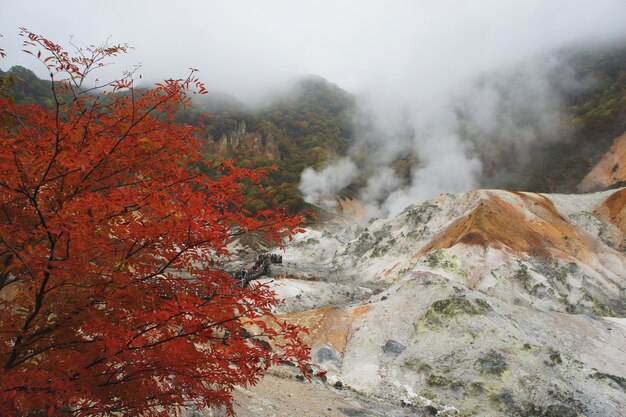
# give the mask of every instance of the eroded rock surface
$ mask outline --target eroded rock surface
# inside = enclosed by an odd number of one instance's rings
[[[618,417],[626,415],[626,258],[624,252],[624,190],[579,196],[545,195],[479,189],[462,195],[446,195],[408,208],[393,219],[380,219],[367,226],[306,232],[288,245],[282,260],[290,279],[276,279],[271,283],[286,300],[282,308],[285,318],[309,326],[314,372],[323,372],[325,381],[306,382],[275,376],[240,394],[242,416],[255,407],[257,415],[288,416],[292,405],[305,404],[319,414],[296,413],[300,415],[340,416],[344,415],[557,416]],[[325,409],[308,403],[312,397],[330,405]],[[356,401],[357,406],[346,406],[342,401]]]
[[[626,181],[626,133],[614,139],[613,144],[609,150],[585,177],[578,187],[579,190],[583,192],[595,191],[607,188]]]

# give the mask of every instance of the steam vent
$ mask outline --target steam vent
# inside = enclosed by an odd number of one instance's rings
[[[367,225],[347,224],[310,229],[287,244],[281,272],[286,278],[265,281],[285,300],[278,310],[286,319],[309,327],[306,339],[311,347],[313,384],[303,386],[288,369],[276,373],[256,387],[238,392],[241,415],[251,416],[256,406],[269,410],[268,400],[282,413],[290,407],[283,395],[299,396],[309,389],[330,408],[322,415],[471,415],[622,416],[626,411],[626,318],[626,263],[623,223],[625,189],[581,195],[545,194],[481,189],[462,194],[448,194],[408,207],[395,217],[376,220]],[[319,411],[319,406],[311,403],[306,406]]]

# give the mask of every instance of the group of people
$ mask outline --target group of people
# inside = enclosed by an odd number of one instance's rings
[[[269,259],[272,264],[282,264],[282,255],[266,253],[262,254],[257,255],[257,262],[262,261],[266,259]]]
[[[270,264],[275,263],[282,263],[282,255],[265,253],[258,255],[253,267],[239,270],[233,276],[242,287],[247,287],[250,281],[257,279],[264,275],[269,275],[270,271]]]

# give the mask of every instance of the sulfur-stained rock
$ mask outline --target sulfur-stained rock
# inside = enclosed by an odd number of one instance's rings
[[[299,309],[282,317],[307,326],[311,333],[305,337],[312,347],[313,359],[332,376],[327,385],[332,392],[380,399],[394,410],[392,415],[343,404],[341,408],[377,415],[427,416],[429,410],[450,415],[491,417],[514,416],[550,416],[621,417],[626,415],[626,307],[626,255],[620,250],[618,229],[626,202],[620,190],[586,195],[550,195],[492,190],[476,190],[465,194],[441,196],[408,208],[394,218],[376,220],[369,225],[325,231],[310,230],[285,245],[284,266],[292,278],[267,283],[287,297],[284,306]],[[341,380],[343,390],[339,391],[331,385]],[[325,299],[330,305],[320,307]]]

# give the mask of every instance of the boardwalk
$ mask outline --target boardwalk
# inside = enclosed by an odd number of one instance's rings
[[[245,288],[249,285],[250,281],[258,279],[262,276],[270,276],[270,265],[273,263],[282,263],[282,255],[264,253],[266,254],[259,254],[253,266],[249,268],[245,268],[236,272],[233,276],[238,281],[239,285]]]

